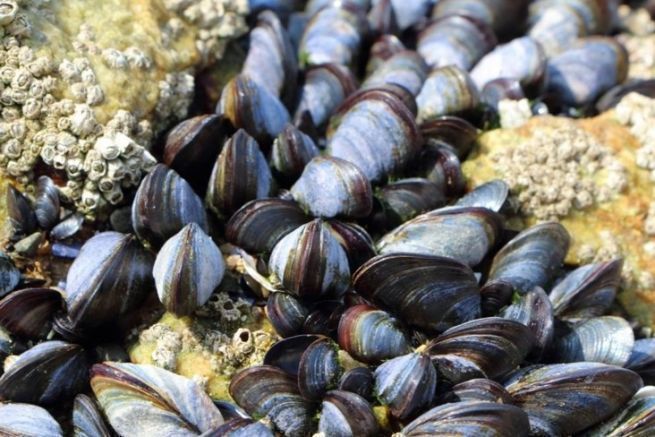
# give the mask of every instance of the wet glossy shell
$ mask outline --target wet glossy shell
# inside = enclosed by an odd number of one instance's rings
[[[278,334],[283,337],[289,337],[295,335],[300,334],[306,319],[309,314],[309,310],[301,301],[291,294],[281,292],[271,293],[266,303],[266,314],[269,320]]]
[[[477,107],[480,101],[479,92],[475,84],[467,72],[455,66],[447,66],[432,70],[416,99],[418,110],[417,123],[422,124],[440,116],[462,114],[472,110]]]
[[[495,402],[505,404],[513,404],[513,399],[501,384],[489,379],[473,379],[457,384],[453,387],[451,392],[448,396],[448,399],[457,402],[475,401],[488,402]]]
[[[63,437],[63,433],[61,428],[57,421],[44,409],[34,405],[19,403],[9,403],[5,404],[0,404],[0,434],[10,436],[33,437]]]
[[[655,429],[655,387],[651,386],[641,388],[626,405],[619,412],[602,424],[588,431],[589,435],[614,437],[625,436],[635,436],[646,437],[652,434]]]
[[[55,289],[41,288],[29,288],[27,289],[17,290],[0,300],[0,325],[8,331],[17,336],[30,339],[38,339],[47,335],[52,325],[52,320],[56,312],[61,309],[63,302],[62,294]]]
[[[357,367],[343,373],[339,383],[339,390],[353,392],[368,400],[372,402],[373,398],[374,376],[371,370],[366,367]]]
[[[90,397],[84,394],[80,394],[75,397],[72,418],[75,436],[102,437],[109,437],[112,435],[105,423],[103,416],[94,400]]]
[[[377,254],[376,253],[372,238],[362,226],[352,222],[346,222],[335,220],[331,220],[329,225],[332,232],[346,252],[349,261],[350,271],[353,272],[359,268],[362,264]]]
[[[47,230],[54,226],[57,222],[59,218],[60,206],[60,202],[58,190],[51,178],[47,176],[40,176],[37,181],[37,188],[34,205],[34,209],[37,221],[40,227]]]
[[[362,84],[361,89],[365,89],[377,87],[386,84],[393,84],[401,86],[405,88],[414,96],[418,95],[428,74],[429,70],[422,57],[414,51],[407,50],[395,54],[378,66]]]
[[[20,235],[28,235],[35,231],[37,227],[37,221],[36,216],[30,202],[25,195],[12,186],[11,185],[7,187],[6,195],[7,213],[9,221],[15,234]]]
[[[281,369],[287,374],[297,378],[299,372],[300,362],[304,353],[310,345],[325,337],[318,335],[297,335],[280,340],[273,344],[266,353],[264,357],[263,364],[275,367]]]
[[[470,151],[478,137],[478,129],[465,119],[455,116],[440,116],[420,125],[420,129],[423,137],[426,143],[446,144],[452,148],[459,159],[464,159]]]
[[[376,197],[381,204],[381,212],[384,222],[384,227],[388,229],[393,226],[397,226],[413,218],[418,215],[443,206],[446,202],[445,194],[443,188],[429,180],[421,178],[410,178],[403,179],[390,183],[383,187],[376,193]]]
[[[371,437],[379,435],[378,423],[370,405],[365,399],[354,393],[337,390],[329,391],[323,399],[321,413],[318,428],[319,433],[323,433],[327,436],[355,436]]]
[[[535,340],[535,344],[532,351],[532,356],[539,361],[546,350],[550,347],[554,333],[554,320],[553,309],[551,303],[543,289],[537,287],[520,297],[518,301],[504,309],[501,315],[502,317],[520,322],[529,328]]]
[[[300,175],[305,167],[314,157],[318,156],[319,151],[313,140],[308,136],[289,123],[274,141],[271,156],[271,165],[282,177],[291,181],[295,181]]]
[[[400,316],[403,321],[414,326],[431,331],[442,331],[450,327],[479,316],[479,292],[476,279],[470,268],[454,260],[442,257],[402,254],[376,256],[363,265],[353,276],[353,288],[367,299]]]
[[[633,370],[641,376],[645,383],[651,385],[655,383],[655,338],[644,338],[635,341],[629,360],[625,365],[626,368]]]
[[[338,359],[338,345],[328,338],[321,338],[312,343],[303,353],[299,364],[298,375],[298,384],[299,390],[304,398],[313,401],[317,401],[321,399],[328,390],[337,386],[340,377],[343,370]]]
[[[456,206],[465,207],[479,207],[488,209],[497,212],[501,212],[507,205],[509,194],[509,186],[502,180],[497,179],[485,183],[477,187],[462,197],[456,202]]]

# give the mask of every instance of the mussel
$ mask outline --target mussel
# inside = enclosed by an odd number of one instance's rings
[[[429,75],[416,99],[418,110],[417,123],[422,124],[440,116],[465,114],[476,108],[480,101],[479,91],[468,73],[457,66],[452,65],[433,69]]]

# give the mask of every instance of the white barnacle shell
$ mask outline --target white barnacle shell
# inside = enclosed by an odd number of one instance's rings
[[[81,200],[81,204],[87,208],[88,210],[92,210],[96,209],[99,203],[100,199],[100,193],[94,190],[89,189],[85,187],[82,192]]]
[[[29,119],[35,119],[39,117],[41,113],[41,109],[42,107],[41,102],[38,98],[31,97],[26,100],[22,108],[23,116]]]
[[[70,128],[72,132],[81,137],[86,137],[93,133],[95,130],[97,123],[93,110],[88,105],[82,104],[76,104],[74,113],[70,117]]]
[[[79,178],[82,174],[83,170],[83,163],[81,159],[77,158],[69,158],[66,163],[66,172],[70,180],[71,179],[75,179]]]
[[[19,8],[15,0],[2,0],[0,3],[0,25],[5,26],[11,23],[15,18]]]
[[[70,60],[64,59],[60,64],[58,70],[61,77],[65,82],[69,83],[73,83],[77,82],[81,80],[80,71],[78,67],[72,62]]]
[[[114,115],[112,119],[107,123],[107,128],[123,133],[127,135],[135,128],[136,124],[136,118],[128,111],[123,109],[119,109]]]
[[[149,69],[152,65],[152,60],[141,50],[133,46],[129,46],[124,52],[124,56],[125,55],[131,68],[140,69]]]
[[[2,117],[4,121],[11,122],[16,120],[20,118],[20,111],[18,108],[14,107],[4,107],[2,110]]]
[[[56,148],[64,153],[66,153],[70,147],[77,143],[77,138],[71,134],[67,132],[59,132],[57,135]]]
[[[56,152],[54,147],[49,145],[44,145],[41,150],[40,155],[45,164],[50,165],[52,165],[52,161]]]
[[[24,90],[11,88],[11,98],[14,104],[21,105],[25,103],[25,102],[28,98],[28,93]]]
[[[18,140],[23,140],[27,133],[27,128],[24,120],[22,118],[11,123],[9,127],[9,131],[12,137]]]
[[[25,68],[16,69],[11,81],[11,87],[15,89],[26,90],[28,89],[30,85],[33,78],[32,74]]]
[[[98,138],[93,148],[98,151],[104,159],[108,160],[112,160],[118,158],[120,154],[120,150],[118,145],[113,136],[105,135]]]
[[[89,161],[87,156],[87,160],[85,160],[85,169],[88,161],[88,170],[86,170],[88,174],[88,179],[91,181],[98,181],[106,174],[107,168],[107,164],[105,160],[101,159]]]
[[[105,62],[110,68],[115,69],[127,69],[129,64],[127,59],[125,55],[120,51],[114,48],[107,48],[102,51],[102,57]]]
[[[55,153],[55,154],[52,161],[52,165],[55,169],[60,170],[64,170],[66,165],[67,158],[65,154],[59,153]]]
[[[40,80],[33,80],[30,84],[30,86],[28,90],[28,93],[31,97],[36,98],[40,98],[44,96],[45,94],[45,88],[42,81]]]
[[[187,315],[206,302],[222,280],[225,270],[225,265],[221,253],[209,236],[195,223],[190,223],[164,243],[156,258],[153,269],[155,284],[159,298],[167,310],[179,315]]]
[[[2,145],[2,153],[6,156],[11,159],[15,159],[19,157],[21,153],[21,148],[22,150],[21,144],[18,140],[14,139],[10,139]]]
[[[6,30],[12,35],[19,37],[26,38],[30,36],[32,31],[32,26],[28,18],[25,14],[19,13],[14,18],[6,27]]]
[[[91,68],[84,68],[81,72],[81,79],[84,84],[88,85],[92,85],[97,83],[97,79],[96,76],[94,72]]]
[[[70,90],[71,94],[76,102],[84,102],[86,101],[87,93],[87,88],[85,84],[80,82],[71,85]]]
[[[107,177],[115,181],[120,181],[125,177],[126,173],[126,167],[124,163],[119,159],[114,159],[116,160],[107,161]]]
[[[100,85],[91,85],[86,88],[86,103],[91,106],[98,105],[104,101],[104,93]]]
[[[124,196],[123,192],[119,186],[115,186],[113,189],[107,192],[102,193],[103,198],[107,200],[110,204],[115,205],[119,203],[123,200]]]

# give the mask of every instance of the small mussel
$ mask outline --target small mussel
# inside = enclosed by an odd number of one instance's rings
[[[37,339],[45,337],[51,328],[54,315],[62,307],[63,299],[61,293],[57,290],[45,288],[28,288],[14,291],[0,300],[0,325],[16,336],[29,339]]]
[[[174,171],[159,163],[142,181],[136,193],[132,206],[132,225],[137,236],[158,248],[168,239],[189,223],[196,222],[203,230],[207,231],[207,216],[202,201],[187,182]]]
[[[315,157],[319,155],[319,150],[312,138],[302,132],[297,128],[290,124],[288,124],[275,140],[273,144],[271,155],[271,165],[283,179],[292,181],[296,180],[300,175],[307,164]]]
[[[0,403],[0,435],[10,436],[33,437],[63,437],[63,432],[58,422],[44,409],[37,406],[24,403]]]
[[[479,91],[467,71],[452,65],[433,69],[429,75],[416,99],[418,110],[417,123],[422,124],[440,116],[466,114],[476,108],[480,101]]]
[[[503,212],[508,207],[509,195],[509,186],[503,180],[497,179],[485,183],[477,187],[462,197],[456,202],[456,206],[463,207],[479,207],[488,209],[495,212]]]
[[[496,38],[490,27],[485,23],[469,15],[457,14],[443,16],[435,20],[418,35],[417,50],[431,68],[442,67],[452,65],[464,70],[469,70],[488,52],[496,45]]]
[[[432,17],[437,18],[453,14],[458,14],[470,16],[492,27],[495,32],[499,34],[508,33],[514,31],[516,24],[521,21],[527,10],[528,0],[441,0],[436,3],[432,11]]]
[[[225,266],[221,253],[209,236],[205,234],[197,224],[193,223],[187,225],[177,234],[172,237],[163,245],[156,258],[153,267],[153,274],[158,295],[160,300],[168,311],[178,315],[189,315],[198,307],[206,303],[223,278]]]
[[[49,229],[56,224],[59,218],[60,202],[58,190],[52,179],[47,176],[40,176],[37,182],[37,189],[34,207],[36,218],[40,227],[44,229]]]
[[[80,394],[75,397],[72,418],[75,436],[104,437],[109,437],[112,435],[95,401],[90,397],[84,394]]]
[[[553,308],[547,294],[539,286],[533,289],[519,298],[517,302],[505,308],[502,313],[502,317],[520,322],[528,327],[533,335],[535,342],[531,355],[540,360],[545,351],[550,347],[554,334],[554,319]]]
[[[21,279],[21,273],[10,258],[4,253],[0,251],[0,297],[4,296],[16,288]]]
[[[364,82],[360,88],[363,89],[378,87],[385,84],[393,84],[401,86],[407,89],[411,94],[415,96],[419,93],[428,74],[429,70],[423,59],[417,52],[406,50],[395,54],[385,61],[377,68],[372,73]]]
[[[36,217],[30,201],[26,196],[14,187],[10,185],[7,187],[6,196],[7,212],[8,218],[13,230],[14,234],[18,236],[22,236],[29,235],[35,231],[38,225]]]
[[[206,197],[206,202],[210,209],[220,217],[230,215],[247,202],[254,199],[269,197],[272,193],[274,188],[274,181],[267,162],[256,141],[241,128],[225,144],[215,163],[210,179]]]
[[[357,166],[345,160],[333,157],[316,157],[307,164],[300,178],[291,188],[290,193],[298,203],[316,217],[332,218],[338,216],[350,217],[354,218],[367,216],[372,210],[372,191],[370,182]]]
[[[48,405],[64,400],[77,393],[84,387],[87,382],[88,373],[85,355],[81,346],[60,341],[46,341],[35,346],[20,355],[6,370],[0,378],[0,400]]]
[[[406,50],[405,45],[395,35],[385,34],[378,37],[372,45],[369,51],[369,57],[366,69],[367,74],[370,74],[378,68],[383,62],[391,57],[396,53]]]

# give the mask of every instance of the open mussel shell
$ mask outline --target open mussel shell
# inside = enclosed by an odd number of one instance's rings
[[[598,363],[586,363],[557,364],[524,368],[511,375],[504,385],[513,398],[517,406],[521,407],[528,415],[530,422],[530,433],[538,435],[571,435],[604,421],[623,408],[628,401],[642,386],[641,378],[633,371],[614,366]]]
[[[612,417],[603,423],[587,431],[584,435],[598,437],[641,436],[645,437],[652,434],[655,429],[655,387],[651,386],[647,386],[640,389],[626,405]]]
[[[377,399],[384,405],[388,405],[392,416],[397,419],[403,421],[415,416],[431,403],[435,394],[437,382],[437,372],[429,356],[417,353],[410,353],[389,360],[378,366],[375,372],[375,381],[374,392]]]
[[[562,320],[574,321],[603,315],[609,310],[616,296],[621,281],[622,259],[585,265],[571,272],[559,283],[554,287],[549,296],[552,303],[555,315]]]
[[[322,405],[318,427],[318,432],[326,436],[363,437],[371,437],[379,435],[378,423],[371,406],[365,399],[355,393],[338,390],[332,390],[326,394],[322,401]]]
[[[0,300],[0,325],[16,336],[29,339],[38,339],[46,336],[51,328],[53,318],[56,312],[61,309],[63,302],[62,294],[57,290],[45,288],[29,288],[15,291]]]
[[[514,39],[508,43],[499,46],[480,60],[471,73],[471,78],[481,91],[490,81],[503,78],[518,79],[524,90],[533,90],[533,95],[539,95],[545,79],[546,69],[546,57],[539,43],[528,36]]]
[[[555,273],[562,265],[570,244],[570,237],[567,231],[560,223],[548,222],[533,226],[520,233],[502,248],[495,256],[490,271],[487,285],[500,281],[512,285],[517,292],[524,293],[536,287],[546,288],[554,278]]]
[[[230,394],[237,404],[253,417],[268,417],[280,431],[286,435],[308,435],[312,429],[312,404],[300,395],[296,379],[278,368],[267,365],[253,367],[240,371],[232,378],[229,389]]]
[[[541,288],[537,287],[523,295],[513,304],[505,308],[501,314],[502,317],[520,322],[529,328],[533,335],[535,342],[531,355],[539,360],[552,343],[554,332],[554,318],[552,305],[546,293]]]
[[[646,384],[652,385],[655,381],[655,338],[647,338],[645,339],[639,339],[635,341],[629,360],[625,365],[626,368],[633,370],[639,374]]]
[[[0,403],[0,435],[10,436],[33,437],[63,437],[63,432],[58,422],[44,409],[37,406],[24,403]]]
[[[423,124],[431,120],[444,115],[465,115],[475,109],[480,101],[479,91],[467,71],[455,66],[451,65],[432,70],[425,82],[420,92],[416,98],[418,109],[417,123]]]
[[[247,203],[234,213],[226,225],[225,235],[227,240],[252,254],[269,254],[280,240],[286,235],[311,220],[294,201],[275,198],[253,200]]]
[[[223,278],[225,271],[225,265],[221,252],[208,235],[195,223],[190,223],[166,242],[158,253],[153,266],[153,275],[159,299],[167,310],[177,315],[189,315],[198,307],[204,305]]]
[[[474,274],[469,267],[452,259],[443,257],[406,254],[392,254],[378,256],[370,260],[357,270],[353,276],[353,287],[364,297],[399,316],[405,321],[413,326],[431,331],[439,332],[458,324],[478,317],[480,300],[479,291]]]
[[[592,103],[605,92],[614,86],[623,82],[627,76],[628,60],[626,49],[613,38],[594,37],[581,39],[571,48],[554,57],[549,59],[547,67],[547,82],[546,91],[551,100],[562,106],[569,107],[581,107]]]
[[[305,304],[296,297],[290,294],[282,292],[271,293],[266,303],[266,314],[273,327],[278,334],[283,337],[289,337],[301,333],[306,319],[309,314],[309,310]]]
[[[479,59],[493,48],[497,43],[495,35],[487,24],[469,15],[463,14],[448,14],[435,20],[418,35],[417,50],[431,68],[442,67],[452,65],[465,70],[469,70],[477,63]]]
[[[530,330],[524,325],[513,320],[509,320],[496,317],[489,317],[469,321],[448,330],[428,343],[426,352],[432,359],[441,375],[454,384],[475,378],[487,378],[494,379],[505,375],[519,366],[532,348],[534,340]]]
[[[349,97],[342,105],[339,111],[332,119],[328,134],[327,154],[353,163],[372,181],[380,181],[404,168],[414,158],[420,147],[420,133],[415,122],[415,117],[408,105],[414,102],[413,96],[408,91],[393,85],[387,85],[382,87],[363,90]]]
[[[69,269],[66,282],[66,296],[67,314],[73,328],[93,328],[116,321],[116,319],[138,307],[154,289],[154,282],[152,276],[154,257],[152,253],[142,247],[134,236],[109,231],[95,235],[84,244],[79,254]]]
[[[75,398],[73,408],[72,419],[75,436],[102,437],[109,437],[112,435],[105,422],[103,416],[94,400],[85,394],[78,394]]]
[[[223,89],[220,100],[217,105],[216,113],[223,116],[230,121],[233,126],[238,129],[243,129],[261,145],[269,145],[278,134],[283,130],[285,125],[290,122],[290,116],[287,110],[277,96],[271,93],[262,85],[247,76],[240,74],[231,79]]]
[[[298,105],[294,117],[294,122],[297,126],[302,123],[303,114],[309,114],[314,128],[318,129],[323,127],[327,122],[329,118],[344,100],[357,89],[355,78],[347,67],[336,64],[321,64],[307,70]]]
[[[366,363],[378,363],[383,360],[399,356],[410,352],[411,347],[410,340],[400,323],[390,315],[385,312],[366,305],[357,305],[349,308],[342,316],[338,328],[338,338],[340,347],[349,353],[353,358]]]
[[[199,195],[204,195],[211,172],[214,163],[221,149],[225,138],[231,129],[225,119],[215,114],[207,114],[190,118],[179,123],[167,134],[163,152],[163,163],[175,171],[187,181]]]
[[[290,191],[294,199],[305,209],[317,217],[331,218],[339,216],[354,218],[367,216],[372,211],[372,189],[369,181],[356,165],[342,159],[331,157],[316,157],[308,163],[297,182],[292,186]]]
[[[87,382],[88,373],[86,360],[83,349],[79,346],[61,341],[46,341],[35,346],[20,355],[6,370],[0,378],[0,400],[49,405],[68,398],[81,390]]]
[[[203,230],[207,231],[207,217],[202,201],[189,184],[173,170],[159,163],[142,181],[136,193],[132,206],[132,225],[137,236],[157,248],[161,247],[166,240],[181,230],[186,224],[194,222],[201,226]]]
[[[306,399],[313,401],[317,401],[321,399],[329,389],[337,386],[343,370],[338,358],[338,345],[326,336],[318,339],[308,346],[302,355],[299,363],[298,374],[298,385],[301,395]]]
[[[421,134],[426,142],[430,143],[434,142],[440,145],[446,144],[452,148],[459,159],[464,159],[470,151],[478,137],[478,129],[465,119],[455,116],[441,116],[432,119],[420,125]]]
[[[418,95],[428,74],[429,69],[422,57],[416,52],[409,50],[396,53],[386,60],[373,71],[362,84],[361,89],[365,89],[377,87],[386,84],[393,84],[401,86],[405,88],[414,96]]]
[[[330,230],[328,223],[317,219],[300,227],[288,234],[279,241],[272,252],[268,264],[270,272],[275,274],[287,291],[297,296],[307,296],[318,297],[332,294],[339,295],[346,291],[350,278],[350,271],[346,253]]]
[[[551,1],[547,0],[545,1],[536,1],[532,3],[529,9],[529,29],[527,34],[540,43],[547,57],[549,58],[554,56],[570,47],[577,39],[586,35],[587,31],[585,20],[576,8],[571,6],[572,2]]]
[[[373,399],[374,375],[370,369],[366,367],[356,367],[343,373],[340,379],[338,388],[339,390],[351,392],[357,394],[367,400],[372,401]]]
[[[363,40],[366,35],[368,25],[363,9],[355,5],[335,3],[325,7],[313,15],[306,27],[300,43],[298,57],[302,67],[327,63],[333,63],[343,65],[349,65],[354,62],[359,53]]]
[[[479,378],[465,381],[455,385],[447,395],[446,399],[450,402],[465,402],[469,401],[490,402],[495,402],[505,404],[513,404],[513,400],[511,396],[501,384],[489,379]]]
[[[380,204],[380,211],[375,212],[380,215],[376,219],[382,229],[387,229],[398,226],[418,215],[445,205],[446,200],[443,188],[428,179],[420,178],[410,178],[399,180],[388,184],[378,190],[375,196]]]
[[[466,435],[511,436],[528,436],[528,419],[525,413],[518,407],[511,405],[487,402],[466,401],[446,404],[434,408],[421,415],[402,429],[401,435],[408,437],[417,437],[437,435],[462,435],[462,430],[466,430]]]
[[[400,253],[448,257],[470,266],[478,265],[486,255],[493,247],[500,234],[502,227],[502,219],[498,214],[485,208],[467,207],[447,207],[423,214],[401,225],[384,236],[378,241],[377,246],[379,253],[385,255]]]
[[[34,209],[37,221],[40,227],[47,230],[53,227],[59,221],[60,202],[58,189],[50,177],[46,176],[40,176],[37,181],[37,187],[34,205]]]
[[[503,180],[497,179],[480,185],[462,197],[456,202],[455,206],[462,207],[476,207],[485,208],[495,212],[502,212],[508,207],[509,187]]]
[[[241,73],[247,76],[264,87],[273,95],[280,97],[284,101],[289,103],[293,102],[296,89],[295,85],[297,81],[298,67],[295,52],[288,34],[280,20],[274,12],[269,10],[260,12],[257,16],[257,23],[250,33],[249,38],[249,49]]]
[[[407,49],[396,35],[385,34],[378,37],[372,45],[369,51],[368,61],[366,67],[366,73],[370,74],[378,68],[383,62],[391,57],[395,54]]]
[[[256,199],[269,197],[274,189],[274,181],[267,162],[256,141],[241,128],[226,142],[214,165],[206,194],[206,203],[218,216],[229,216],[247,202]]]
[[[271,164],[278,174],[287,180],[294,181],[298,178],[307,164],[315,157],[319,155],[319,149],[311,138],[289,123],[274,141],[271,156]]]
[[[20,236],[29,235],[34,232],[37,228],[38,223],[33,209],[31,203],[25,195],[9,184],[6,193],[7,216],[15,235]]]
[[[629,360],[634,344],[634,334],[628,322],[624,318],[613,316],[603,316],[590,319],[572,327],[570,332],[557,339],[554,348],[559,362],[578,362],[582,361],[597,362],[619,366],[624,366]]]
[[[119,435],[197,435],[216,428],[223,423],[223,417],[206,393],[192,380],[154,366],[107,362],[94,365],[91,369],[91,387],[111,426]]]
[[[333,234],[338,240],[348,256],[350,271],[353,272],[359,268],[362,264],[377,254],[376,252],[372,238],[364,228],[356,223],[352,222],[346,222],[335,220],[331,220],[329,224]]]

